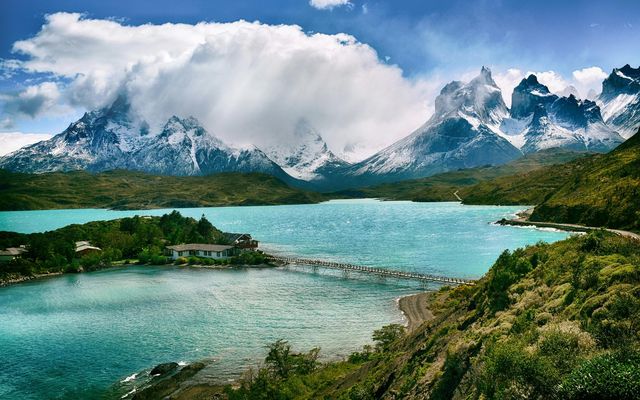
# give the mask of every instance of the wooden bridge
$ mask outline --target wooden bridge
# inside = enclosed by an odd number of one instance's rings
[[[349,272],[351,271],[360,273],[392,278],[403,279],[425,282],[434,282],[458,285],[475,285],[475,281],[473,280],[435,275],[411,272],[374,267],[370,267],[344,263],[340,263],[323,260],[310,259],[269,255],[268,259],[272,261],[290,264],[308,265],[315,268],[319,267],[344,271]]]

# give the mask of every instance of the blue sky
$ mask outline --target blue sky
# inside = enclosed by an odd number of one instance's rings
[[[62,11],[85,13],[92,18],[116,18],[135,25],[147,23],[216,21],[257,20],[270,24],[297,24],[307,31],[330,33],[346,32],[373,46],[382,57],[389,56],[393,62],[399,64],[408,75],[426,73],[434,69],[463,69],[468,65],[520,66],[526,69],[555,69],[564,74],[587,65],[598,65],[606,70],[637,60],[640,47],[640,2],[634,0],[622,1],[462,1],[458,0],[436,1],[400,1],[352,0],[353,6],[335,8],[330,11],[316,10],[306,0],[263,0],[223,1],[217,0],[143,1],[3,0],[0,16],[0,58],[11,58],[11,43],[35,34],[42,24],[44,14]],[[447,41],[441,45],[454,47],[451,52],[436,48],[424,39],[430,32]],[[466,50],[475,50],[474,54],[464,54]]]
[[[82,13],[85,19],[117,21],[120,25],[135,26],[146,24],[214,22],[257,21],[271,25],[299,25],[306,33],[317,32],[331,34],[346,33],[375,50],[381,63],[398,67],[403,78],[411,84],[419,82],[435,86],[423,90],[423,96],[433,98],[440,84],[452,79],[466,79],[483,65],[491,66],[496,74],[515,68],[522,74],[529,71],[553,71],[570,83],[574,71],[596,66],[607,72],[628,63],[640,65],[640,1],[501,1],[497,0],[461,1],[350,0],[349,4],[322,10],[311,6],[307,0],[245,1],[195,0],[171,1],[73,1],[2,0],[0,16],[0,59],[29,61],[35,55],[12,52],[14,42],[36,37],[45,23],[45,15],[61,12]],[[67,86],[75,77],[42,69],[38,71],[15,69],[0,78],[0,90],[5,107],[0,115],[0,122],[12,112],[11,121],[1,130],[29,132],[57,132],[80,113],[94,105],[75,100],[63,107],[59,103],[70,97]],[[56,97],[50,103],[52,111],[28,114],[18,112],[11,98],[30,87],[48,80],[56,81]],[[400,123],[399,131],[416,122]],[[427,109],[432,99],[424,98]],[[229,129],[225,126],[215,126],[219,129]]]

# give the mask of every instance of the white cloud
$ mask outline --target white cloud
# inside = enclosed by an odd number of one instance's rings
[[[12,132],[0,132],[0,156],[8,154],[21,148],[34,143],[51,138],[53,136],[49,134],[30,133]]]
[[[32,85],[27,87],[21,92],[13,94],[5,94],[0,96],[0,100],[3,100],[4,106],[4,111],[9,115],[23,115],[33,118],[48,110],[51,110],[56,104],[61,95],[56,82],[44,82],[37,85]]]
[[[353,6],[350,0],[310,0],[309,3],[314,8],[322,10],[331,9],[341,6]]]
[[[494,79],[503,92],[503,96],[508,106],[511,104],[511,93],[521,80],[532,74],[536,75],[539,82],[547,86],[552,93],[560,94],[564,92],[569,86],[573,86],[581,97],[586,97],[591,92],[600,93],[602,82],[608,75],[599,67],[594,66],[573,71],[571,78],[565,78],[559,73],[552,70],[546,71],[529,71],[525,73],[521,70],[516,68],[511,68],[504,72],[499,72],[494,75]]]
[[[576,86],[580,93],[586,94],[593,90],[597,93],[601,92],[602,85],[602,81],[609,75],[600,68],[601,67],[592,66],[593,67],[584,68],[580,70],[573,71],[572,75]]]
[[[502,71],[494,72],[493,75],[494,80],[502,92],[503,98],[506,104],[509,108],[511,105],[511,95],[514,89],[520,82],[523,79],[524,75],[522,71],[518,69],[514,68],[510,68],[503,72]]]
[[[537,76],[539,82],[547,86],[552,93],[559,93],[572,83],[567,81],[562,75],[552,70],[548,71],[538,72],[531,71],[527,72],[526,76],[533,74]]]
[[[108,104],[120,90],[128,93],[135,109],[154,126],[158,126],[172,115],[186,116],[192,115],[201,120],[209,131],[231,143],[264,145],[289,138],[297,121],[304,117],[319,130],[333,150],[356,149],[350,158],[362,158],[406,135],[426,120],[432,109],[427,107],[426,100],[432,101],[438,87],[424,80],[406,80],[398,67],[381,61],[371,47],[346,34],[305,34],[299,26],[281,25],[275,26],[249,22],[147,25],[129,26],[110,20],[83,19],[79,14],[58,13],[48,16],[45,24],[35,37],[14,43],[14,50],[27,57],[22,66],[28,71],[53,74],[71,81],[63,93],[72,104],[90,109]]]

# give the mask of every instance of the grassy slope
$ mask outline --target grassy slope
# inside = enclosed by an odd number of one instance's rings
[[[600,232],[551,244],[541,244],[502,255],[476,287],[446,288],[432,294],[426,305],[436,317],[412,333],[398,340],[387,350],[363,362],[333,364],[310,375],[297,376],[277,384],[282,398],[303,399],[478,399],[482,398],[525,399],[634,398],[640,389],[640,247],[630,240]]]
[[[551,166],[532,172],[499,178],[492,181],[483,182],[460,193],[465,204],[538,204],[531,216],[531,220],[573,223],[633,230],[640,231],[640,133],[636,135],[608,154],[585,157],[562,165]]]
[[[587,153],[582,153],[554,150],[550,150],[526,156],[501,166],[486,166],[444,173],[421,179],[404,181],[349,191],[342,191],[337,194],[347,194],[352,196],[384,198],[390,200],[437,201],[457,201],[454,192],[458,191],[461,196],[467,192],[467,188],[479,183],[501,177],[537,170],[545,166],[565,163],[574,159],[583,157]]]
[[[0,210],[58,209],[63,208],[108,208],[127,209],[243,205],[257,205],[313,203],[325,200],[322,195],[292,188],[276,178],[268,175],[231,173],[200,177],[155,176],[137,172],[117,171],[94,174],[80,171],[63,173],[31,174],[19,174],[0,170]]]

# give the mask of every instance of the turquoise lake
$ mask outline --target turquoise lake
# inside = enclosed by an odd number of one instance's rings
[[[403,321],[395,303],[398,297],[419,291],[420,286],[412,283],[353,276],[347,279],[340,274],[297,268],[226,270],[183,269],[171,267],[133,267],[57,277],[0,288],[0,398],[49,399],[117,398],[133,388],[145,374],[133,379],[134,374],[162,362],[213,359],[214,363],[202,374],[225,382],[264,357],[265,345],[283,337],[301,351],[318,345],[324,358],[343,356],[369,342],[372,331],[385,324]],[[567,232],[500,226],[491,223],[513,214],[524,207],[468,206],[452,203],[381,202],[373,200],[348,200],[309,205],[180,209],[181,214],[198,218],[203,214],[220,229],[233,232],[248,232],[261,242],[261,248],[274,253],[339,260],[352,263],[469,278],[481,277],[504,249],[513,249],[542,240],[550,242],[566,238]],[[0,212],[0,230],[35,232],[49,230],[76,223],[138,215],[161,215],[171,210],[112,211],[102,210],[52,210],[46,211]]]

